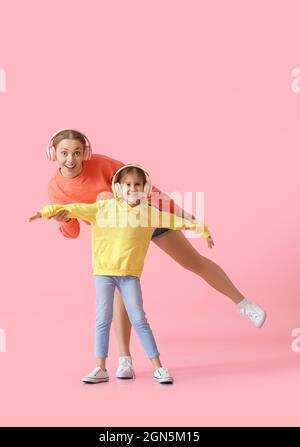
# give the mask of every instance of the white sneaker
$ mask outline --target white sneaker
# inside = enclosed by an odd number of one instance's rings
[[[266,312],[257,304],[253,303],[247,299],[243,299],[238,305],[239,312],[243,315],[246,315],[255,326],[259,328],[262,327],[266,319]]]
[[[122,356],[124,357],[119,357],[119,364],[118,368],[116,372],[116,377],[120,379],[131,379],[135,378],[135,374],[133,369],[132,366],[132,361],[130,356]]]
[[[160,383],[167,384],[171,384],[173,383],[173,379],[170,375],[167,368],[165,367],[160,367],[154,371],[154,374],[153,378]]]
[[[107,371],[103,371],[100,366],[97,366],[88,374],[81,379],[82,382],[89,383],[94,383],[107,382],[109,379],[109,375],[108,377]]]

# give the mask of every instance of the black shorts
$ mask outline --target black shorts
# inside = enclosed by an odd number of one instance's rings
[[[170,231],[170,229],[168,228],[156,228],[155,231],[154,231],[151,239],[153,239],[163,234],[168,231]]]

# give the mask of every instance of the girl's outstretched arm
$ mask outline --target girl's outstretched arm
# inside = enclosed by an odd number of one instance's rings
[[[204,223],[194,218],[188,219],[184,217],[180,217],[175,214],[169,213],[163,211],[159,211],[155,208],[151,210],[151,226],[158,228],[169,228],[175,230],[180,230],[189,229],[193,231],[201,236],[206,239],[208,247],[212,248],[214,244],[212,237],[208,228]]]
[[[98,213],[99,206],[97,203],[91,204],[85,204],[72,204],[54,205],[50,205],[46,206],[28,220],[31,221],[37,219],[41,217],[50,217],[54,215],[62,210],[66,210],[70,213],[67,215],[71,218],[79,218],[87,221],[91,223],[95,222],[97,211]]]

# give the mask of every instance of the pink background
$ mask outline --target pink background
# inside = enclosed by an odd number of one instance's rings
[[[0,327],[5,330],[7,340],[6,353],[0,353],[1,425],[167,426],[240,425],[299,425],[299,384],[300,354],[291,351],[292,329],[300,327],[299,280],[299,129],[300,95],[291,90],[291,71],[300,65],[299,23],[300,6],[298,1],[247,0],[209,1],[65,1],[12,0],[0,3],[0,67],[6,69],[7,93],[0,93],[1,157],[1,290]],[[139,162],[148,169],[155,184],[167,191],[205,191],[205,216],[216,245],[211,251],[203,240],[192,239],[191,243],[203,254],[218,263],[247,297],[262,304],[268,310],[268,319],[263,329],[258,330],[238,314],[231,302],[194,275],[183,269],[151,243],[142,279],[145,307],[162,354],[162,359],[172,372],[176,381],[173,387],[163,387],[151,380],[151,367],[133,333],[132,351],[137,377],[135,381],[117,381],[114,376],[118,356],[113,328],[108,366],[111,379],[109,383],[89,387],[81,384],[80,377],[93,367],[94,283],[91,273],[89,228],[83,224],[81,237],[74,241],[62,238],[54,221],[28,224],[27,218],[47,201],[47,183],[57,166],[45,160],[45,146],[52,133],[63,127],[79,128],[89,136],[95,151],[126,162]]]

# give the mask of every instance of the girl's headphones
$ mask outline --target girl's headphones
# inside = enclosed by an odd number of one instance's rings
[[[60,132],[65,131],[75,131],[81,134],[85,141],[84,150],[84,160],[90,160],[92,155],[92,151],[91,144],[87,137],[81,132],[74,129],[71,129],[65,128],[58,131],[51,137],[49,141],[46,149],[46,153],[48,160],[55,161],[57,160],[55,147],[53,145],[53,141],[54,139]]]
[[[147,182],[146,180],[144,187],[144,193],[148,196],[146,197],[150,196],[152,189],[152,185],[151,180],[149,175],[144,169],[142,166],[135,164],[127,164],[120,168],[115,174],[112,180],[112,189],[113,193],[116,198],[121,198],[122,196],[122,187],[120,183],[115,183],[115,181],[120,172],[124,169],[130,167],[135,167],[141,169],[144,173],[146,177]]]

